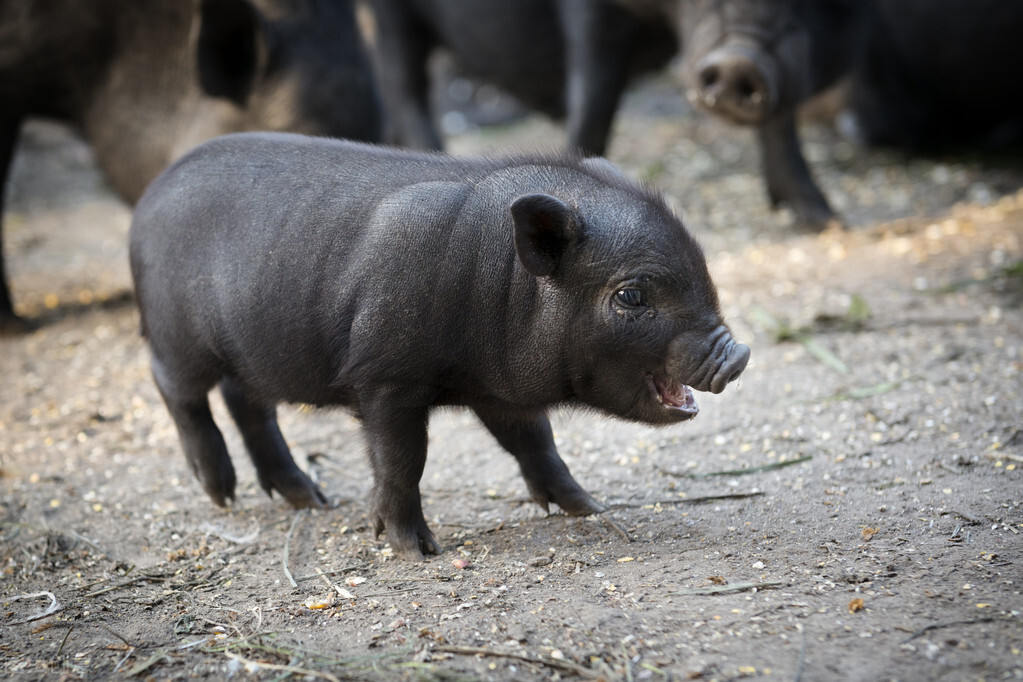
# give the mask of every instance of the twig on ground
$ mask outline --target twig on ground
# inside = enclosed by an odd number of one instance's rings
[[[26,599],[33,599],[41,597],[47,597],[51,600],[49,605],[43,611],[22,620],[10,623],[9,625],[17,625],[26,624],[49,616],[58,611],[62,608],[54,594],[47,591],[40,592],[13,596],[6,600],[11,602]]]
[[[298,586],[288,567],[290,548],[290,542],[293,534],[299,522],[303,517],[306,511],[304,508],[296,513],[286,537],[282,560],[282,564],[283,570],[292,587],[297,588]]]
[[[256,540],[262,529],[258,524],[254,530],[244,536],[238,536],[220,529],[209,523],[203,523],[194,530],[203,532],[206,537],[213,535],[231,543],[238,544],[249,544]]]
[[[744,591],[754,589],[762,590],[776,587],[786,584],[782,581],[767,581],[755,583],[752,582],[721,585],[714,585],[703,587],[687,589],[677,592],[670,593],[666,596],[710,595],[713,595]]]
[[[121,668],[135,652],[135,647],[130,647],[128,652],[122,657],[113,670],[115,675]]]
[[[497,651],[480,647],[476,647],[449,645],[437,645],[430,650],[435,651],[460,655],[483,656],[514,659],[534,664],[541,665],[570,672],[589,679],[597,679],[601,677],[601,673],[572,662],[563,659],[545,658],[535,657],[524,654]]]
[[[168,656],[166,650],[161,649],[153,654],[147,659],[139,663],[124,673],[128,677],[134,677],[144,672],[154,665]]]
[[[156,576],[141,574],[117,584],[108,586],[83,595],[82,599],[90,598],[144,581],[161,581],[169,579],[163,576]]]
[[[250,670],[260,669],[269,670],[275,670],[295,674],[324,679],[334,682],[341,682],[339,678],[327,672],[287,665],[269,663],[247,659],[230,651],[224,651],[225,655],[229,658],[237,661]]]
[[[599,515],[600,520],[611,528],[623,538],[627,542],[631,543],[633,541],[624,529],[612,519],[605,515]]]
[[[987,458],[993,460],[999,460],[1006,459],[1017,462],[1023,462],[1023,456],[1017,455],[1010,453],[997,450],[987,454]]]
[[[416,588],[397,588],[386,592],[371,593],[362,595],[360,595],[360,598],[366,598],[386,596],[402,593],[411,592],[416,591]]]
[[[362,566],[353,565],[329,571],[323,571],[317,568],[317,573],[309,574],[295,578],[295,582],[301,582],[323,576],[329,576],[347,572],[360,569]]]
[[[805,455],[794,459],[781,461],[748,468],[727,470],[703,473],[678,473],[658,468],[660,472],[666,475],[682,478],[701,478],[719,476],[737,476],[774,470],[808,461],[813,459],[813,455]]]
[[[133,649],[137,648],[123,636],[107,626],[101,623],[96,623],[99,627],[106,631],[120,640],[127,646]]]
[[[111,559],[117,559],[117,555],[100,547],[93,541],[72,529],[67,532],[75,539],[82,542],[83,542],[91,547],[96,551]]]
[[[218,622],[203,616],[199,616],[195,619],[222,629],[226,633],[229,628],[234,630],[239,638],[244,636],[240,629],[232,623],[231,624]],[[239,612],[231,610],[232,613],[237,613]]]
[[[68,630],[61,642],[60,646],[54,656],[54,660],[55,659],[59,658],[69,638],[75,627],[76,626],[72,625],[68,629]]]
[[[667,505],[690,504],[694,504],[721,500],[736,499],[742,499],[764,495],[764,491],[757,491],[755,490],[750,492],[703,496],[690,498],[683,498],[653,501],[638,504],[630,503],[619,503],[608,506],[612,509],[627,508],[642,508],[657,505],[667,506]]]
[[[951,514],[956,516],[963,520],[969,525],[979,525],[984,522],[977,519],[971,517],[958,511],[954,510],[949,510],[946,514]]]
[[[901,644],[907,643],[933,630],[960,625],[969,625],[1001,621],[1013,620],[1009,618],[994,616],[974,619],[953,621],[928,625],[912,633],[911,635],[901,642]]]

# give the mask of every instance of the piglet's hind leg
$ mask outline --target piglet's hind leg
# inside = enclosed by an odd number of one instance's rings
[[[327,505],[327,500],[314,482],[298,468],[280,431],[276,418],[275,407],[263,405],[251,399],[234,379],[223,379],[220,388],[228,409],[238,427],[250,457],[256,469],[261,487],[272,497],[273,491],[277,490],[294,508],[323,507]]]
[[[233,501],[236,484],[236,476],[221,433],[213,420],[207,397],[207,389],[191,387],[191,382],[176,378],[160,361],[153,359],[152,369],[155,381],[176,426],[182,446],[191,469],[211,499],[219,506],[226,506],[229,500]]]

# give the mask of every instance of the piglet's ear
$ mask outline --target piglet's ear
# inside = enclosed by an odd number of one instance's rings
[[[265,25],[259,12],[249,0],[202,0],[199,15],[199,31],[197,47],[197,58],[200,83],[204,91],[211,96],[227,98],[240,106],[244,105],[253,86],[258,72],[265,60],[268,52],[268,38]]]
[[[515,226],[514,241],[517,255],[525,270],[538,277],[551,275],[556,269],[567,247],[576,235],[576,227],[572,211],[564,202],[552,196],[544,194],[530,194],[518,198],[510,205]]]

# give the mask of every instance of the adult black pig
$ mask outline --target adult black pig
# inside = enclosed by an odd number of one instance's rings
[[[1023,3],[994,0],[874,0],[866,43],[851,77],[849,107],[859,134],[865,143],[897,146],[912,152],[930,153],[964,149],[999,150],[1011,145],[1018,148],[1023,140],[1023,72],[1020,68],[1020,37],[1023,33]]]
[[[894,145],[916,153],[968,146],[995,147],[1023,140],[1023,73],[1018,67],[1018,40],[1023,31],[1023,3],[994,0],[677,0],[684,74],[695,103],[732,122],[757,127],[768,193],[773,203],[788,202],[803,223],[819,229],[835,221],[835,215],[812,178],[800,149],[793,117],[799,104],[843,78],[849,78],[849,105],[858,134],[865,143]]]
[[[400,556],[416,558],[441,551],[423,517],[418,485],[426,459],[428,414],[437,405],[468,405],[518,462],[533,499],[546,509],[551,501],[570,514],[590,514],[602,508],[576,483],[556,451],[545,410],[555,405],[587,405],[623,419],[666,425],[694,417],[698,410],[690,388],[718,393],[746,367],[750,349],[735,342],[724,323],[701,249],[661,199],[630,182],[603,160],[551,157],[472,160],[286,134],[244,133],[217,138],[191,152],[155,180],[137,206],[130,233],[131,267],[156,382],[176,423],[188,461],[210,497],[221,506],[234,494],[235,474],[206,397],[218,383],[266,492],[277,491],[296,507],[323,505],[320,490],[296,466],[276,424],[275,405],[281,401],[350,406],[363,423],[374,475],[371,518],[377,533],[386,528],[392,547]]]
[[[863,8],[871,0],[679,0],[680,35],[683,48],[682,71],[692,102],[733,123],[756,127],[760,147],[763,173],[771,204],[787,204],[801,223],[816,230],[839,221],[815,182],[800,149],[795,120],[797,105],[830,86],[851,70],[862,45],[868,11]]]
[[[528,106],[554,118],[567,118],[569,146],[597,156],[604,153],[619,100],[630,76],[662,66],[677,52],[672,26],[662,15],[664,0],[428,0],[371,0],[377,26],[376,45],[381,85],[391,142],[419,149],[441,149],[443,145],[429,109],[429,76],[427,66],[431,53],[442,46],[450,49],[461,65],[471,73],[506,90]]]
[[[357,29],[351,0],[0,0],[0,187],[5,179],[21,122],[28,116],[55,117],[77,125],[115,190],[130,203],[136,201],[148,183],[174,159],[194,145],[222,133],[245,130],[287,130],[376,141],[381,137],[380,109],[369,59]],[[0,257],[0,333],[26,328],[15,315]]]

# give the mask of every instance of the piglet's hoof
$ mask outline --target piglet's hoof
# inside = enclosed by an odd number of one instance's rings
[[[228,507],[235,499],[236,478],[234,469],[229,459],[214,458],[195,461],[189,457],[188,461],[193,472],[209,497],[219,507]]]
[[[287,500],[290,505],[297,509],[308,508],[324,508],[329,506],[327,499],[316,484],[304,473],[296,467],[292,469],[259,476],[261,488],[272,498],[274,490]]]
[[[559,507],[567,514],[571,516],[587,516],[605,511],[606,508],[595,500],[586,492],[582,496],[557,502]]]
[[[533,500],[543,508],[545,512],[550,513],[549,503],[553,502],[569,516],[586,516],[604,511],[604,507],[595,500],[568,474],[566,470],[562,476],[552,476],[549,480],[539,481],[536,476],[527,477],[527,485]]]
[[[395,555],[404,560],[421,561],[428,555],[439,555],[443,551],[426,523],[417,499],[415,505],[390,505],[379,500],[387,500],[386,495],[374,493],[373,511],[371,515],[373,522],[375,537],[379,537],[386,529],[387,538]],[[403,510],[396,507],[408,507]]]
[[[534,499],[543,509],[549,513],[549,502],[553,502],[566,514],[572,516],[586,516],[604,511],[606,509],[581,488],[576,490],[541,498],[534,495]]]
[[[386,525],[387,538],[395,555],[404,560],[413,561],[423,561],[426,555],[438,555],[442,553],[442,549],[435,539],[432,533],[424,522],[417,524],[394,524]],[[375,536],[379,537],[385,529],[385,522],[378,515],[374,523]]]

